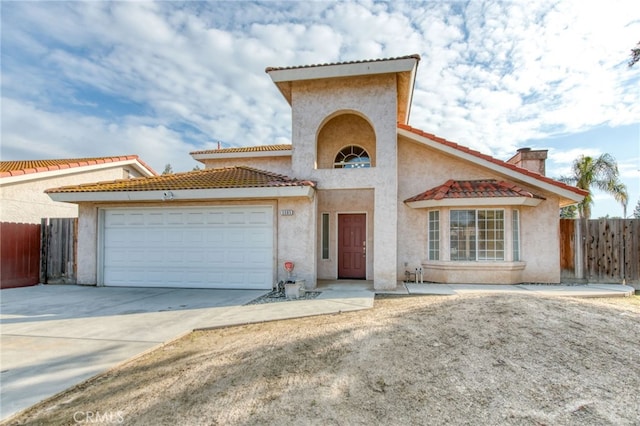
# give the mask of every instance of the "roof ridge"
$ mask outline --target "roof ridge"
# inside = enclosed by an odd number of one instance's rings
[[[457,150],[474,156],[519,173],[528,176],[555,186],[575,193],[584,196],[589,192],[576,187],[564,183],[536,172],[530,170],[507,162],[464,146],[446,139],[413,127],[407,124],[397,123],[397,127],[426,138]]]
[[[239,153],[262,152],[283,151],[292,149],[292,144],[290,143],[288,144],[275,144],[259,145],[243,146],[214,149],[193,151],[188,154],[191,155],[214,154],[218,153],[222,154],[229,153]]]

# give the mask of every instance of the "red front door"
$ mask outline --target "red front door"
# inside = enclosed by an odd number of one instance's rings
[[[338,214],[338,278],[345,279],[366,279],[366,214]]]

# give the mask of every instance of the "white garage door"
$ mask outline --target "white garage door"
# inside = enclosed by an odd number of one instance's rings
[[[233,207],[198,208],[189,207],[181,208],[117,209],[105,210],[103,241],[103,283],[108,286],[262,289],[271,289],[273,278],[273,208],[268,206],[239,206]]]

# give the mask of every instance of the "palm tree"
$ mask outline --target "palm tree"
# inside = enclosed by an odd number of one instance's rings
[[[581,218],[589,219],[591,214],[591,208],[593,200],[591,191],[593,187],[612,195],[615,200],[621,203],[626,213],[626,208],[628,197],[626,187],[619,179],[619,174],[617,164],[614,158],[609,154],[605,153],[596,158],[582,155],[573,161],[571,175],[567,177],[560,177],[561,181],[575,186],[589,192],[582,202],[578,204],[578,213]]]

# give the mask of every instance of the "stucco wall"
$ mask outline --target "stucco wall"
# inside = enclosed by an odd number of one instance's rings
[[[396,110],[397,99],[395,74],[387,74],[362,77],[292,82],[292,129],[293,147],[292,168],[295,177],[317,181],[319,189],[339,189],[374,188],[374,240],[373,268],[374,285],[376,289],[395,288],[397,282],[396,278],[397,256],[396,248],[397,230],[397,150]],[[376,141],[376,166],[368,169],[319,169],[317,165],[317,151],[316,140],[325,122],[340,113],[355,114],[365,118],[373,129]]]
[[[79,213],[78,220],[77,253],[76,252],[77,266],[77,284],[90,285],[96,285],[97,281],[97,272],[98,252],[97,248],[98,240],[98,209],[96,205],[88,203],[83,203],[78,206]]]
[[[429,265],[427,249],[428,209],[415,209],[407,206],[403,201],[426,190],[442,184],[448,180],[502,179],[516,183],[547,199],[535,207],[499,205],[485,208],[505,209],[505,259],[508,263],[474,262],[449,262],[448,208],[439,208],[441,227],[440,242],[441,262],[431,262],[432,271],[425,270],[425,278],[438,282],[463,283],[481,282],[494,283],[537,282],[560,282],[559,255],[559,222],[558,197],[537,189],[528,187],[523,183],[487,170],[475,164],[450,157],[401,137],[399,141],[398,242],[398,253],[397,272],[399,281],[404,279],[406,270],[413,272],[417,266]],[[514,208],[520,212],[521,263],[511,261],[511,212]],[[466,208],[474,209],[474,205],[470,203]],[[465,205],[457,208],[464,209]]]
[[[560,244],[559,201],[557,197],[547,193],[542,193],[547,199],[536,207],[526,207],[521,209],[521,229],[522,251],[521,258],[527,265],[522,274],[523,282],[559,283],[561,275],[560,264]]]
[[[336,279],[338,274],[338,258],[337,254],[338,238],[338,213],[365,213],[367,217],[367,244],[366,277],[370,280],[374,279],[373,262],[375,248],[373,242],[374,230],[374,191],[370,189],[358,189],[354,190],[321,190],[317,192],[318,205],[317,228],[317,245],[318,279]],[[329,214],[329,259],[322,259],[321,240],[322,223],[321,216],[324,212]]]
[[[78,209],[75,204],[56,202],[43,192],[50,188],[126,178],[130,175],[124,169],[131,171],[133,178],[138,176],[133,167],[120,166],[76,173],[67,173],[56,176],[0,184],[0,221],[6,222],[29,223],[41,223],[41,218],[78,217]]]
[[[366,120],[359,116],[354,114],[342,114],[332,118],[322,126],[317,139],[317,168],[333,169],[336,155],[343,148],[350,145],[355,145],[364,148],[369,155],[371,166],[375,167],[376,149],[376,141],[375,134],[372,127]]]
[[[312,200],[297,198],[280,199],[277,205],[278,211],[275,212],[277,216],[277,261],[276,265],[278,280],[287,280],[287,274],[284,267],[284,261],[293,261],[295,266],[293,274],[296,279],[302,279],[306,281],[305,286],[309,289],[316,287],[317,266],[316,245],[316,218],[315,211],[317,197]],[[290,216],[282,216],[278,213],[283,210],[293,210],[294,214]]]

